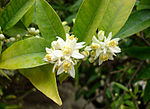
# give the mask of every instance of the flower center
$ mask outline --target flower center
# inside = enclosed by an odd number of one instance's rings
[[[67,72],[67,71],[72,69],[72,68],[71,64],[67,61],[66,60],[63,64],[64,71]]]
[[[103,55],[99,58],[103,61],[107,61],[108,59],[108,55],[106,53],[105,55]]]
[[[115,47],[119,44],[115,43],[115,41],[113,40],[111,42],[110,40],[109,46],[111,47]]]
[[[74,36],[75,35],[72,35],[68,37],[70,38],[68,39],[73,40]]]
[[[97,44],[92,43],[91,46],[92,49],[98,49],[99,47],[99,45]]]
[[[71,50],[70,47],[68,47],[64,46],[63,50],[63,54],[66,55],[70,54]]]
[[[51,56],[48,55],[50,54],[46,54],[45,59],[46,57],[48,61],[51,61],[52,60]]]

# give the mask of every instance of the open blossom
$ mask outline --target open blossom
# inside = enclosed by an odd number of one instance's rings
[[[57,73],[58,75],[64,72],[67,73],[69,73],[74,79],[75,75],[75,72],[74,65],[76,65],[79,59],[83,59],[84,58],[84,54],[83,56],[79,51],[80,49],[84,47],[85,42],[76,43],[78,39],[72,35],[66,34],[66,40],[65,42],[62,38],[58,37],[57,38],[58,40],[57,41],[53,41],[51,44],[51,48],[46,48],[47,55],[45,56],[44,60],[53,64],[54,64],[53,72],[54,72],[56,68],[57,69]]]
[[[91,55],[90,60],[92,62],[95,60],[99,57],[99,65],[103,63],[103,62],[108,60],[112,60],[114,59],[113,56],[116,56],[116,53],[120,53],[121,51],[121,50],[118,45],[119,38],[116,38],[112,39],[112,33],[110,32],[108,36],[109,37],[104,36],[104,31],[100,30],[102,31],[99,31],[97,37],[98,35],[98,39],[96,36],[93,36],[92,43],[91,45],[86,47],[85,50],[90,51],[91,51]]]

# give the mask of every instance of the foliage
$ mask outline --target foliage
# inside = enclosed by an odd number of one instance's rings
[[[99,66],[97,60],[92,64],[86,59],[83,61],[78,63],[75,67],[76,72],[74,81],[69,81],[77,88],[76,99],[78,99],[82,96],[89,102],[93,103],[97,108],[128,109],[143,109],[149,107],[150,75],[150,34],[150,5],[149,0],[143,0],[139,1],[133,0],[128,1],[124,0],[71,0],[73,1],[64,0],[12,0],[8,3],[3,0],[0,3],[0,56],[0,73],[3,77],[0,77],[0,99],[3,101],[0,103],[0,107],[5,108],[10,106],[10,108],[20,108],[22,105],[7,105],[6,101],[9,99],[16,99],[15,92],[13,96],[10,93],[6,94],[7,88],[13,79],[19,75],[19,79],[23,76],[30,80],[31,83],[40,91],[59,105],[63,105],[57,89],[57,79],[61,84],[69,78],[69,73],[62,73],[61,75],[57,76],[55,71],[52,70],[54,65],[45,61],[44,60],[46,53],[45,48],[49,48],[52,47],[51,43],[57,39],[57,36],[65,40],[66,33],[74,34],[81,42],[86,42],[85,46],[89,44],[93,41],[92,36],[99,37],[99,30],[104,30],[107,37],[111,31],[115,38],[121,38],[119,45],[121,47],[122,51],[119,56],[112,61],[108,61]],[[7,72],[16,72],[18,74],[11,75]],[[62,19],[68,22],[62,22],[61,19]],[[70,36],[70,38],[74,38],[74,36]],[[86,108],[86,105],[82,108]],[[90,55],[92,55],[91,51]]]

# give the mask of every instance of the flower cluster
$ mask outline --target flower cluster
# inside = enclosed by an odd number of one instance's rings
[[[40,37],[39,33],[40,33],[39,29],[36,29],[33,27],[29,28],[28,29],[28,34],[25,35],[28,36],[34,36],[38,38]]]
[[[121,50],[118,45],[119,38],[110,39],[112,38],[112,33],[109,33],[108,37],[104,36],[104,31],[99,31],[97,37],[95,36],[93,36],[92,42],[90,46],[87,46],[85,47],[85,42],[83,42],[77,43],[78,38],[74,37],[74,35],[72,35],[66,34],[66,41],[59,37],[57,37],[57,41],[53,41],[51,44],[51,48],[46,48],[46,51],[47,53],[44,59],[46,61],[52,64],[54,64],[53,71],[53,72],[57,70],[57,75],[58,75],[64,72],[70,74],[74,79],[75,75],[75,69],[74,67],[80,59],[85,60],[86,60],[89,55],[90,55],[89,61],[92,62],[94,62],[98,57],[99,59],[99,65],[108,60],[113,60],[113,56],[116,56],[116,53],[120,53],[121,51]],[[86,48],[80,54],[80,51],[79,50],[83,48],[84,47]]]
[[[77,43],[78,38],[74,37],[74,35],[72,35],[66,34],[66,40],[65,42],[62,38],[58,37],[57,38],[58,40],[57,41],[53,41],[51,44],[51,48],[46,48],[46,51],[47,53],[44,59],[46,61],[50,63],[54,64],[53,71],[53,73],[56,69],[57,71],[57,75],[58,75],[64,72],[70,74],[74,79],[75,75],[75,70],[74,66],[77,64],[78,60],[82,59],[84,58],[84,54],[83,56],[79,51],[80,49],[84,47],[85,42],[83,42]]]
[[[94,35],[92,41],[91,45],[86,47],[85,49],[86,51],[90,51],[90,55],[91,57],[89,59],[90,62],[94,62],[94,59],[95,61],[98,57],[99,59],[99,65],[100,65],[105,61],[109,60],[113,60],[114,59],[113,56],[116,56],[116,53],[120,53],[121,51],[121,50],[118,45],[118,41],[121,39],[117,38],[112,39],[112,33],[110,32],[108,36],[109,37],[104,36],[104,31],[100,30],[102,31],[99,31],[97,37],[95,36]]]

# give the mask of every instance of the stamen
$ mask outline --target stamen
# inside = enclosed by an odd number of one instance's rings
[[[67,61],[66,60],[63,64],[64,71],[67,73],[67,71],[72,69],[72,68],[71,64]]]
[[[68,39],[73,40],[74,36],[75,35],[72,35],[68,37],[70,38]]]
[[[92,43],[91,46],[92,49],[98,49],[99,47],[99,45],[97,44]]]
[[[48,61],[49,61],[53,60],[50,58],[52,57],[48,55],[50,54],[46,54],[45,59],[46,57]]]
[[[68,47],[64,46],[63,50],[64,56],[66,53],[66,55],[70,54],[71,50],[70,51],[70,47]]]
[[[115,47],[119,44],[115,43],[115,41],[113,40],[111,42],[110,40],[109,46],[111,47]]]
[[[99,58],[103,61],[107,61],[108,59],[108,55],[106,54],[103,55]]]

